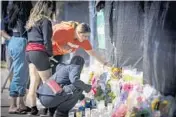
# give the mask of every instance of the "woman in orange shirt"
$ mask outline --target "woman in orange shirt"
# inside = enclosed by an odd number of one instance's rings
[[[105,65],[111,66],[110,65],[110,64],[104,60],[101,56],[97,55],[93,50],[91,45],[88,39],[91,31],[89,25],[84,23],[80,23],[72,21],[68,21],[70,22],[62,22],[53,26],[53,49],[54,59],[55,59],[60,62],[62,58],[63,55],[76,51],[78,48],[82,48],[83,49],[90,55],[94,57],[101,63]],[[55,67],[53,67],[53,74],[55,71]],[[54,66],[56,66],[55,64]]]

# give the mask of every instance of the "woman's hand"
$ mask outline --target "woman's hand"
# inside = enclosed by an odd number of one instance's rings
[[[96,59],[97,60],[104,65],[102,66],[105,67],[105,66],[108,67],[112,67],[112,64],[108,62],[106,62],[104,58],[99,55],[95,54],[97,53],[92,50],[87,50],[89,51],[86,51],[89,55],[95,57]]]

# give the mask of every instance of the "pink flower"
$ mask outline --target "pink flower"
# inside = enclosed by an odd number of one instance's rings
[[[117,109],[115,113],[113,113],[112,117],[125,117],[126,114],[128,109],[127,106],[128,105],[123,104],[121,105],[120,105],[118,109]]]
[[[125,83],[122,88],[124,91],[129,92],[133,90],[133,85],[129,83]]]
[[[98,81],[96,77],[94,77],[91,82],[92,87],[97,87],[98,85]]]
[[[91,90],[93,91],[93,94],[96,94],[98,85],[98,81],[96,77],[94,77],[91,82],[92,88]]]
[[[140,95],[138,98],[137,96],[137,100],[139,103],[143,102],[143,99]]]

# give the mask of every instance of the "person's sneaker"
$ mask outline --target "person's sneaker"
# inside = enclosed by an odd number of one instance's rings
[[[30,114],[35,115],[39,114],[38,113],[38,110],[36,106],[32,107],[31,106],[31,110]]]

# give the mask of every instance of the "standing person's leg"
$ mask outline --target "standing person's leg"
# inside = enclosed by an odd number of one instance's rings
[[[6,59],[7,64],[7,68],[10,73],[10,76],[8,80],[8,83],[11,84],[11,82],[13,75],[12,63],[12,59],[10,55],[10,53],[8,47],[8,43],[6,46],[6,55],[7,61]],[[16,101],[17,103],[17,97],[10,97],[11,99],[10,98],[11,102],[10,100],[11,105],[9,109],[9,113],[12,113],[17,111],[17,106]],[[12,72],[11,70],[12,68]]]
[[[21,81],[21,85],[22,83],[25,87],[24,86],[25,94],[24,96],[23,92],[19,92],[19,111],[21,111],[21,113],[25,113],[30,111],[29,107],[26,107],[25,101],[24,101],[26,97],[27,92],[26,92],[28,80],[29,80],[29,69],[28,64],[25,57],[25,48],[21,56],[22,59],[21,62],[23,64],[20,72],[21,76],[19,76],[23,78],[24,76],[26,78],[25,82],[23,81]]]
[[[12,101],[15,101],[17,96],[21,97],[25,97],[24,96],[26,92],[26,85],[27,79],[26,74],[27,76],[26,72],[27,74],[26,69],[28,68],[25,68],[26,66],[24,50],[25,50],[26,40],[24,38],[18,37],[12,37],[11,41],[9,43],[8,47],[9,53],[13,60],[12,66],[13,68],[13,75],[12,82],[11,82],[9,90],[10,90],[10,95],[12,99]],[[22,105],[25,103],[21,103],[23,104],[19,105],[20,108],[25,108],[25,105]],[[13,102],[12,105],[16,103],[17,102]],[[10,106],[9,113],[11,108]]]
[[[37,71],[43,83],[48,79],[50,78],[52,74],[51,69],[47,69],[49,70],[41,71]]]
[[[9,114],[13,114],[17,113],[18,110],[17,105],[17,97],[12,97],[11,95],[10,100],[10,105],[9,110]]]
[[[6,46],[6,56],[7,68],[9,72],[10,72],[10,71],[12,64],[12,59],[9,54],[8,51],[8,46]],[[13,73],[11,71],[10,75],[10,79],[9,77],[8,83],[10,84],[10,81],[11,83]]]
[[[32,104],[31,104],[34,108],[32,110],[37,110],[33,112],[31,110],[31,115],[32,114],[34,115],[38,113],[38,109],[36,107],[36,92],[38,87],[40,83],[40,79],[41,79],[43,83],[44,82],[52,75],[51,72],[49,60],[49,58],[47,54],[47,53],[39,51],[29,51],[31,52],[27,52],[27,58],[30,63],[29,65],[30,71],[30,83],[29,92],[27,97],[32,97],[29,99],[33,99],[31,100]]]
[[[26,94],[24,98],[24,99],[26,103],[26,98],[29,91],[30,82],[29,69],[29,64],[27,62],[28,73],[28,77],[27,75],[28,79],[26,89]]]
[[[8,70],[10,70],[12,63],[12,59],[9,54],[8,51],[8,44],[6,47],[6,58],[7,66]]]
[[[35,115],[39,112],[38,111],[36,104],[36,91],[38,87],[38,86],[40,83],[40,77],[38,73],[37,74],[37,70],[34,64],[30,63],[29,66],[30,81],[29,91],[27,97],[27,99],[25,99],[31,103],[29,104],[31,108],[31,114]]]

